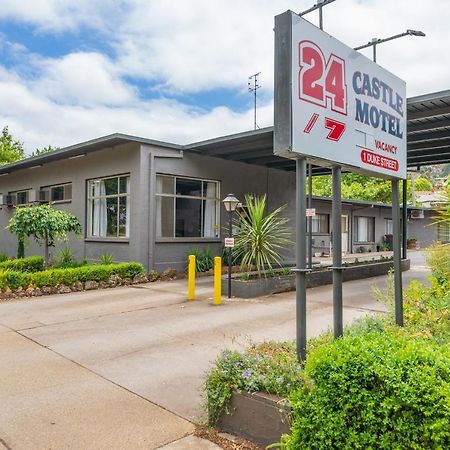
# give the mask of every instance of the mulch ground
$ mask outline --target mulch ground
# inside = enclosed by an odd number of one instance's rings
[[[213,428],[197,426],[194,434],[198,437],[208,440],[214,443],[220,447],[225,450],[263,450],[263,448],[251,442],[241,438],[237,438],[232,440],[226,438],[220,435],[218,431]]]

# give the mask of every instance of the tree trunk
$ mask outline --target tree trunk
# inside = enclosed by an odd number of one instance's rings
[[[19,236],[18,241],[17,258],[24,258],[25,254],[24,253],[24,239],[20,237]]]
[[[45,246],[44,263],[47,268],[49,264],[49,249],[48,242],[49,241],[45,240]]]

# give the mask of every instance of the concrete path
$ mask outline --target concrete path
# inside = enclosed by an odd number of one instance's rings
[[[171,444],[166,449],[215,448],[208,443],[199,444],[191,435],[194,426],[189,422],[201,419],[201,394],[204,375],[223,348],[242,348],[255,341],[293,339],[295,335],[295,294],[291,292],[253,300],[234,299],[219,306],[212,306],[212,278],[201,278],[197,289],[198,300],[190,303],[185,300],[186,284],[184,280],[97,291],[76,293],[0,303],[0,446],[16,449],[67,448],[145,448],[152,449]],[[371,297],[371,285],[383,285],[385,277],[344,283],[344,316],[346,324],[365,314],[385,309]],[[315,336],[332,325],[332,302],[331,285],[308,290],[308,336]],[[404,274],[405,283],[412,279],[425,280],[427,271],[420,252],[412,252],[412,270]]]

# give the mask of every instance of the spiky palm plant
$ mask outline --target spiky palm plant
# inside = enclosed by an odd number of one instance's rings
[[[234,256],[241,260],[241,267],[247,266],[254,266],[260,278],[268,270],[272,269],[274,265],[281,265],[281,258],[280,251],[292,242],[290,238],[291,232],[289,228],[285,226],[289,219],[280,215],[287,205],[278,208],[270,213],[266,213],[266,208],[267,200],[266,195],[252,197],[248,193],[245,197],[246,208],[238,211],[237,217],[235,220],[235,225],[239,230],[235,238],[235,246],[233,250]]]

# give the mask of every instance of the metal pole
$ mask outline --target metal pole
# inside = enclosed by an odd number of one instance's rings
[[[306,160],[302,158],[296,160],[296,254],[296,267],[294,270],[296,277],[296,337],[297,355],[299,360],[305,360],[306,356],[306,272],[308,271],[306,267],[306,222],[305,218],[306,212]]]
[[[407,216],[407,179],[404,179],[402,185],[402,202],[403,206],[402,213],[402,259],[407,259]]]
[[[322,11],[323,9],[322,4],[319,8],[319,26],[322,31],[323,29],[323,11]]]
[[[333,243],[333,306],[334,328],[334,337],[337,338],[343,334],[343,312],[342,289],[343,274],[342,261],[342,232],[341,228],[342,213],[341,190],[341,167],[333,167],[332,172],[332,186],[333,190],[332,205]]]
[[[394,281],[395,285],[394,289],[395,297],[395,321],[398,326],[403,326],[403,309],[402,286],[401,258],[400,243],[400,216],[399,193],[399,184],[398,180],[392,180],[392,209],[393,231],[394,270]]]
[[[307,218],[309,230],[308,235],[308,268],[311,269],[313,264],[312,259],[312,217],[310,216]],[[308,164],[308,208],[311,209],[312,207],[312,164]]]
[[[376,62],[376,44],[373,44],[373,61]]]
[[[228,249],[228,298],[231,298],[231,284],[232,254],[232,249],[230,246]],[[232,211],[229,211],[229,237],[232,238]]]
[[[256,76],[255,78],[255,82],[254,99],[254,128],[256,131],[257,127],[257,101],[256,84]]]

